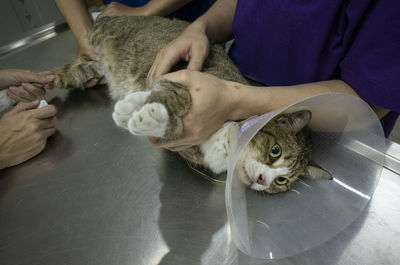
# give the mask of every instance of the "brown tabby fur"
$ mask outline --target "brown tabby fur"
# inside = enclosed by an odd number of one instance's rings
[[[165,131],[157,137],[167,140],[176,139],[182,134],[182,128],[181,117],[190,109],[191,99],[189,92],[183,85],[162,79],[156,82],[150,87],[146,87],[146,76],[159,50],[178,36],[188,24],[182,21],[158,17],[103,17],[96,21],[89,36],[90,42],[100,55],[98,62],[92,61],[85,57],[79,57],[74,61],[60,69],[52,71],[56,78],[54,82],[54,87],[83,87],[88,80],[105,76],[109,85],[111,97],[117,102],[113,116],[117,124],[135,134],[148,135],[144,133],[137,133],[132,126],[131,118],[136,110],[132,112],[132,104],[126,100],[131,95],[135,101],[138,95],[132,92],[150,91],[139,107],[159,103],[165,107],[168,119]],[[264,127],[262,131],[257,134],[243,153],[237,165],[240,169],[241,174],[240,179],[255,190],[265,190],[272,193],[288,190],[298,177],[308,173],[307,169],[311,156],[311,143],[307,132],[303,129],[312,116],[310,112],[300,112],[293,114],[287,114],[276,118]],[[236,122],[225,123],[225,125],[204,143],[179,153],[192,163],[209,168],[216,173],[220,173],[226,170],[226,163],[227,153],[230,147],[230,137],[237,134],[240,124]],[[214,44],[211,48],[210,54],[203,66],[203,71],[219,78],[246,84],[246,79],[241,75],[220,45]],[[276,170],[288,180],[285,185],[277,185],[273,180],[269,187],[257,186],[257,177],[265,173],[269,178],[277,177],[264,172],[261,166],[253,161],[257,161],[273,169],[280,167],[288,168],[288,172]],[[280,158],[272,161],[269,155],[273,144],[279,144],[283,150]],[[175,70],[185,68],[185,63],[179,63]],[[148,116],[139,116],[137,123],[142,122]],[[148,115],[152,116],[157,110],[152,108]],[[245,170],[256,171],[251,177]]]

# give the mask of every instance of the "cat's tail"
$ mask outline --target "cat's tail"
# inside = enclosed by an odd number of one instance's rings
[[[53,82],[53,88],[83,88],[86,83],[90,80],[94,78],[100,79],[103,76],[98,72],[97,62],[91,60],[86,56],[78,56],[75,60],[61,68],[50,71],[49,73],[55,75],[55,78]]]

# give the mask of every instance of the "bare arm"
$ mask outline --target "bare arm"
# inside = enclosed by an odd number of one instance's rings
[[[151,16],[149,15],[165,16],[170,14],[192,1],[190,0],[152,0],[143,6],[139,7],[132,7],[116,2],[111,2],[100,16],[100,17],[105,16]]]
[[[255,87],[253,86],[247,86],[235,83],[230,84],[235,96],[233,101],[234,109],[229,120],[237,120],[244,119],[253,115],[261,115],[267,112],[284,107],[308,97],[320,94],[329,93],[342,93],[352,95],[359,97],[356,91],[345,82],[341,80],[329,80],[290,86]],[[390,111],[374,104],[369,104],[380,120],[382,118]]]
[[[195,71],[183,70],[165,75],[163,77],[183,84],[187,86],[190,92],[192,99],[191,109],[183,118],[184,134],[179,140],[172,142],[159,144],[155,139],[151,139],[152,143],[157,146],[167,148],[174,151],[182,150],[201,143],[222,126],[224,122],[232,120],[241,120],[256,115],[260,115],[287,106],[300,100],[315,95],[327,93],[342,93],[359,96],[346,82],[339,80],[330,80],[290,86],[285,86],[257,87],[219,79],[214,76],[208,74]]]
[[[234,96],[230,104],[234,106],[229,120],[238,120],[247,118],[254,115],[260,115],[286,106],[311,96],[327,93],[343,93],[358,96],[358,95],[348,84],[341,80],[329,80],[327,81],[322,81],[290,86],[277,86],[265,87],[249,86],[231,82],[229,82],[229,89]]]
[[[217,0],[211,8],[203,15],[192,23],[195,24],[202,25],[205,29],[208,38],[212,41],[217,43],[221,43],[230,40],[232,37],[232,27],[233,19],[237,1],[235,0]]]
[[[77,42],[78,46],[78,54],[84,54],[88,56],[93,60],[97,60],[97,56],[93,47],[89,45],[87,35],[90,29],[93,24],[92,18],[87,8],[86,4],[84,0],[55,0],[55,2],[60,11],[66,20]]]
[[[190,0],[152,0],[142,7],[143,9],[143,15],[148,16],[148,15],[152,15],[165,16],[170,14],[184,6],[190,2],[192,1]]]

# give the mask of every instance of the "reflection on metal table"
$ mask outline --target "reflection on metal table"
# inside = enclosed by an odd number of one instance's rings
[[[147,265],[158,264],[168,265],[185,264],[345,264],[396,264],[400,258],[400,185],[399,167],[400,146],[387,140],[387,161],[378,186],[372,200],[358,219],[333,238],[319,246],[285,259],[268,261],[251,258],[237,251],[230,238],[224,199],[225,186],[207,181],[188,168],[184,160],[174,153],[152,147],[145,138],[135,137],[115,126],[111,118],[112,106],[105,87],[99,89],[51,91],[46,96],[47,101],[59,108],[57,133],[51,137],[44,152],[25,163],[0,172],[0,260],[2,265],[65,264],[121,264]],[[65,31],[55,36],[8,53],[0,57],[0,68],[23,68],[39,71],[51,69],[67,63],[75,56],[76,48],[71,32]]]

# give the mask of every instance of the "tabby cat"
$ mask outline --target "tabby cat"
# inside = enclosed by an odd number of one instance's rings
[[[191,98],[187,89],[181,84],[162,79],[157,81],[151,87],[146,88],[146,76],[158,51],[180,34],[188,24],[182,21],[158,17],[102,17],[96,21],[89,36],[90,41],[99,54],[99,60],[95,62],[79,56],[74,62],[51,72],[55,75],[54,88],[81,87],[90,79],[105,76],[107,80],[111,97],[116,101],[113,116],[115,123],[135,135],[151,136],[166,140],[177,139],[183,132],[181,117],[190,109]],[[311,117],[311,111],[300,111],[278,116],[265,126],[251,141],[242,154],[237,164],[241,181],[252,189],[274,193],[288,190],[300,175],[308,175],[314,178],[331,178],[330,174],[317,166],[309,165],[311,154],[311,143],[306,126]],[[238,132],[242,122],[228,122],[207,140],[199,145],[180,152],[180,155],[192,163],[205,167],[218,174],[227,170],[227,158],[232,140]],[[222,79],[248,84],[238,71],[220,45],[212,45],[210,54],[203,67],[203,71]],[[177,69],[186,67],[183,63]]]

